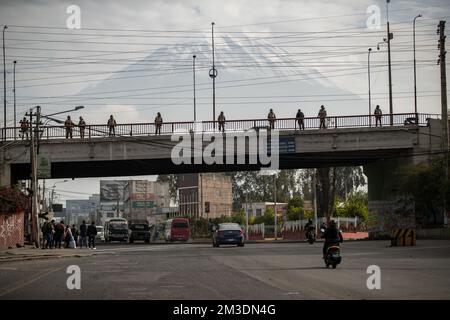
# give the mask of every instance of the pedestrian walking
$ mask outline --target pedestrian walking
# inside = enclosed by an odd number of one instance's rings
[[[161,128],[163,121],[162,117],[161,116],[160,112],[158,112],[154,122],[155,124],[155,135],[159,134],[160,136],[161,132]]]
[[[93,220],[91,224],[92,225],[89,225],[87,229],[87,233],[89,241],[89,248],[94,250],[96,249],[95,244],[95,238],[97,234],[97,229]]]
[[[304,113],[300,110],[302,109],[298,109],[298,111],[296,115],[296,119],[298,123],[299,129],[299,130],[303,130],[305,129],[304,124]]]
[[[273,109],[270,109],[270,111],[268,115],[268,119],[270,127],[270,129],[274,129],[276,118],[276,116],[274,112],[273,113]]]
[[[26,139],[28,139],[29,123],[25,116],[19,123],[20,123],[20,134],[19,134],[23,140],[26,135]]]
[[[220,131],[224,132],[225,128],[225,123],[226,119],[224,115],[223,111],[221,111],[219,117],[218,116],[219,131]]]
[[[117,126],[117,122],[116,121],[113,117],[113,115],[110,115],[110,119],[109,117],[107,124],[109,129],[109,136],[115,136],[115,127]]]
[[[83,139],[85,135],[85,130],[86,124],[83,118],[80,115],[79,119],[78,128],[79,126],[80,134],[80,138],[82,138]]]
[[[79,247],[82,248],[83,248],[83,244],[86,248],[88,248],[87,237],[87,226],[85,221],[83,219],[81,226],[80,224],[79,232],[80,240]]]
[[[74,124],[70,117],[71,116],[67,116],[67,117],[64,123],[65,128],[66,132],[66,138],[67,140],[70,136],[71,140],[73,137],[73,130]]]
[[[377,105],[375,110],[374,112],[376,123],[376,127],[378,126],[378,122],[381,128],[382,125],[381,120],[382,116],[382,112],[379,105]]]
[[[322,105],[319,111],[318,116],[320,120],[320,124],[319,129],[326,129],[325,121],[326,119],[327,113],[325,109],[324,105]]]

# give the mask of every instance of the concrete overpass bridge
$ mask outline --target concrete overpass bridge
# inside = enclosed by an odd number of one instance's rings
[[[227,163],[224,155],[222,163],[207,164],[204,159],[196,160],[194,156],[196,150],[204,151],[213,139],[210,137],[243,135],[254,132],[260,135],[266,131],[270,137],[278,133],[279,169],[312,168],[335,166],[363,166],[368,179],[369,205],[388,199],[392,191],[389,186],[392,181],[392,174],[399,166],[429,160],[432,155],[442,152],[441,125],[437,115],[419,114],[417,124],[413,120],[414,114],[392,114],[393,125],[388,125],[389,115],[383,117],[383,127],[373,127],[375,120],[366,115],[327,117],[327,129],[319,129],[319,118],[305,118],[305,130],[298,130],[295,118],[277,119],[274,131],[264,129],[269,125],[266,119],[226,121],[225,134],[218,134],[217,123],[205,122],[196,125],[191,122],[163,123],[160,135],[154,135],[155,125],[150,123],[119,124],[115,129],[115,136],[110,136],[107,125],[88,125],[85,130],[85,138],[79,138],[79,128],[74,127],[74,139],[65,139],[65,128],[61,126],[48,126],[40,128],[39,154],[49,158],[51,162],[51,178],[71,178],[146,175],[177,173],[243,171],[257,170],[265,165],[260,162],[249,164],[249,160],[254,152],[249,145],[239,149],[233,144],[232,150],[236,153],[233,163]],[[2,135],[7,139],[0,143],[1,168],[0,185],[8,185],[20,180],[30,178],[30,144],[28,140],[14,139],[14,131],[19,128],[6,128]],[[181,140],[192,142],[191,163],[176,164],[172,161],[174,148]],[[206,138],[207,142],[200,140],[200,144],[195,145],[195,138]],[[217,142],[224,145],[224,149],[230,151],[225,140]],[[236,161],[239,156],[245,156],[244,163]]]

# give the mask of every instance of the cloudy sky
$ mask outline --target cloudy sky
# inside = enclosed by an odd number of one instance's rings
[[[0,0],[0,24],[9,26],[5,33],[7,82],[7,124],[13,125],[12,65],[16,59],[17,119],[31,106],[42,105],[44,115],[70,109],[80,104],[86,107],[78,113],[71,113],[73,119],[82,114],[88,123],[105,123],[110,113],[114,114],[119,123],[152,121],[157,111],[161,112],[165,121],[183,121],[192,119],[192,54],[197,55],[196,66],[198,120],[212,119],[211,84],[208,74],[211,64],[211,21],[215,22],[216,63],[219,74],[216,82],[218,111],[223,109],[228,119],[264,118],[269,108],[274,108],[278,117],[292,117],[300,106],[307,116],[315,116],[320,105],[325,103],[329,115],[368,114],[368,80],[367,69],[368,47],[372,48],[371,58],[372,105],[380,105],[384,112],[388,113],[387,46],[382,43],[377,51],[377,44],[386,37],[386,1],[372,1],[234,0],[230,1],[208,0],[53,1],[45,0]],[[421,13],[416,25],[416,46],[419,113],[440,113],[440,92],[436,26],[440,20],[448,20],[450,13],[449,0],[421,1],[392,0],[389,6],[389,18],[394,38],[391,43],[393,74],[394,112],[414,112],[413,80],[412,20]],[[82,179],[56,185],[61,190],[61,199],[86,198],[89,193],[99,192],[98,179]],[[71,15],[66,9],[73,4],[80,8],[81,29],[72,30],[66,27]],[[377,7],[381,23],[377,29]],[[0,120],[3,125],[3,111]]]

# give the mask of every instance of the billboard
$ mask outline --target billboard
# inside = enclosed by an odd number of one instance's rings
[[[123,200],[123,196],[124,188],[127,183],[127,181],[126,180],[120,181],[109,181],[101,180],[100,183],[100,201],[121,201]]]

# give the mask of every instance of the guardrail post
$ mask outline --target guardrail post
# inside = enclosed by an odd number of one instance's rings
[[[91,127],[89,124],[88,129],[88,135],[90,139],[91,137]]]

